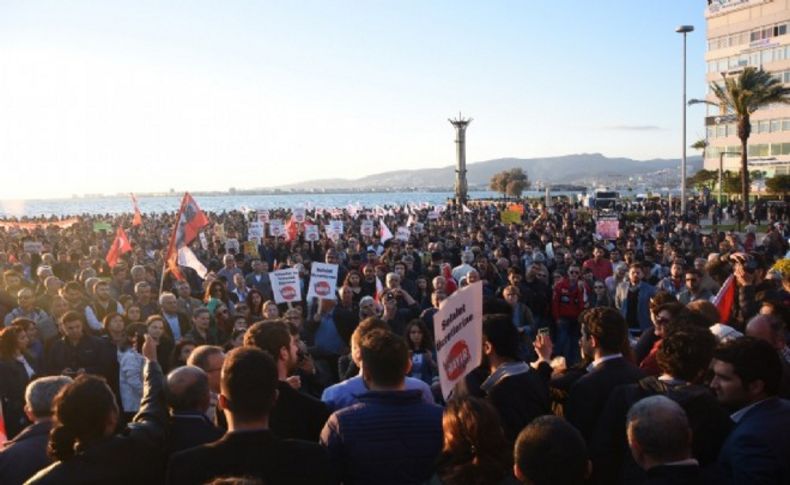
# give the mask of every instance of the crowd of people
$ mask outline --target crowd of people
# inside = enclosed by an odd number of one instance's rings
[[[166,270],[165,256],[177,214],[149,214],[134,226],[131,214],[75,217],[69,225],[41,218],[0,225],[0,401],[7,442],[0,446],[0,483],[339,484],[603,484],[790,483],[790,354],[787,329],[790,312],[790,267],[774,264],[788,256],[788,214],[772,206],[766,234],[703,231],[695,215],[705,204],[691,204],[690,216],[678,217],[662,202],[643,203],[618,212],[617,236],[606,240],[596,233],[596,213],[574,203],[558,201],[548,208],[539,203],[480,203],[306,210],[306,220],[320,227],[342,220],[342,232],[322,231],[316,241],[308,241],[302,224],[283,237],[251,237],[251,223],[259,220],[254,212],[205,213],[209,222],[190,247],[208,273],[181,266],[182,280]],[[482,362],[445,399],[439,384],[440,363],[434,345],[434,314],[456,290],[478,284],[483,295]],[[313,261],[338,265],[337,293],[331,298],[276,304],[271,271],[296,268],[304,298]],[[116,234],[99,222],[125,228],[133,250],[107,261]],[[269,218],[289,220],[290,209],[268,210]],[[363,234],[363,220],[376,219],[375,232]],[[386,238],[386,228],[405,228]],[[518,222],[502,215],[516,211]]]

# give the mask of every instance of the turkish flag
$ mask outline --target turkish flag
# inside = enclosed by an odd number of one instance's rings
[[[720,290],[713,300],[714,305],[716,306],[720,314],[720,322],[716,322],[726,324],[730,317],[731,311],[733,307],[735,299],[735,293],[736,287],[733,275],[730,275],[725,281]]]
[[[115,239],[106,256],[106,260],[110,267],[114,267],[122,255],[132,250],[131,245],[125,232],[122,227],[119,227],[116,233]]]

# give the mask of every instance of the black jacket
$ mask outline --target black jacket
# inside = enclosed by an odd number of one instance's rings
[[[52,422],[44,421],[27,427],[18,434],[15,439],[6,443],[0,452],[0,483],[7,485],[21,485],[40,470],[49,465],[51,461],[46,452]]]
[[[544,415],[551,414],[551,409],[547,383],[538,371],[531,369],[525,373],[505,377],[488,390],[488,398],[497,410],[501,420],[505,435],[509,442],[513,443],[521,430],[535,418]]]
[[[0,399],[8,438],[13,438],[29,424],[30,424],[24,412],[25,399],[24,398],[25,390],[29,380],[27,372],[23,364],[15,360],[4,359],[0,358]],[[28,359],[28,363],[32,362],[32,359]]]
[[[220,440],[177,453],[170,458],[167,473],[167,484],[186,485],[201,484],[220,476],[248,476],[262,479],[268,485],[291,484],[305,485],[310,484],[320,485],[330,483],[331,473],[327,451],[318,444],[295,440],[282,440],[269,430],[232,432],[225,434]]]
[[[161,482],[161,472],[165,457],[164,452],[167,411],[164,400],[163,383],[164,378],[160,367],[157,363],[147,362],[144,369],[144,388],[140,411],[122,433],[111,436],[78,449],[74,456],[64,461],[58,461],[35,475],[28,483],[32,485],[65,484],[151,484]]]
[[[571,387],[565,408],[565,418],[578,429],[589,445],[600,415],[612,391],[619,385],[634,383],[644,376],[638,368],[623,358],[618,358],[604,361],[581,378]]]
[[[115,347],[107,340],[85,334],[75,347],[64,337],[60,337],[51,344],[45,355],[43,370],[46,375],[59,375],[63,373],[64,369],[69,368],[75,371],[79,369],[85,369],[86,373],[104,377],[113,389],[117,389],[118,377],[118,361]]]
[[[711,485],[721,483],[716,474],[702,470],[698,465],[689,464],[687,465],[660,465],[649,469],[646,473],[647,477],[645,481],[640,483],[647,485]]]
[[[318,442],[321,431],[330,414],[326,404],[319,400],[295,390],[286,382],[281,381],[278,385],[278,397],[270,416],[270,426],[273,433],[285,439],[295,439],[314,442]]]
[[[178,413],[171,415],[169,422],[170,423],[169,432],[167,439],[167,452],[168,456],[180,451],[215,441],[223,437],[224,431],[214,425],[204,414],[195,412],[196,413]]]

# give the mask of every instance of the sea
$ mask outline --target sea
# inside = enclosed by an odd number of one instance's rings
[[[453,192],[390,192],[350,193],[313,193],[258,195],[195,195],[194,198],[203,211],[218,212],[245,209],[263,209],[304,207],[341,208],[351,205],[370,207],[389,205],[418,204],[425,202],[432,205],[444,203],[453,196]],[[94,215],[127,213],[132,211],[132,202],[130,196],[105,196],[101,197],[81,197],[58,199],[20,200],[0,200],[0,218],[14,217],[65,216],[88,214]],[[139,207],[142,213],[155,213],[172,212],[178,210],[182,194],[171,196],[137,197]],[[492,199],[502,197],[499,193],[488,191],[471,191],[468,196],[473,199]],[[539,191],[527,191],[522,196],[540,198],[546,194]],[[552,195],[569,195],[575,197],[576,192],[552,192]]]

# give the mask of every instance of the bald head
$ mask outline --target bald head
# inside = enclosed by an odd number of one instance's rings
[[[176,368],[167,375],[167,389],[166,387],[168,405],[174,413],[191,411],[205,413],[209,406],[210,400],[208,376],[201,368],[189,365]]]
[[[746,329],[746,335],[752,337],[768,342],[774,348],[778,351],[782,350],[785,345],[785,326],[781,319],[774,315],[759,314],[748,322]]]
[[[648,469],[661,464],[684,460],[691,457],[690,445],[691,441],[691,432],[686,414],[678,403],[662,395],[658,395],[642,399],[632,406],[627,415],[627,436],[633,457],[642,468]]]

